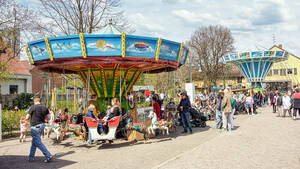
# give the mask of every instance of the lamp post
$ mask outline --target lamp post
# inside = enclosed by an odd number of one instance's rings
[[[189,58],[190,60],[190,83],[192,83],[192,56],[191,54]]]

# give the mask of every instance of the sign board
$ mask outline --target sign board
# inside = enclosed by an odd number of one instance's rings
[[[189,95],[190,101],[192,104],[194,102],[195,94],[195,85],[192,83],[185,83],[185,89],[187,93],[188,97]]]
[[[150,111],[153,111],[153,107],[141,107],[143,108],[139,108],[137,109],[138,115],[138,122],[146,121],[150,120],[149,116],[148,118]]]
[[[154,87],[152,86],[135,86],[137,85],[133,86],[133,91],[146,91],[146,90],[150,91],[154,91]]]

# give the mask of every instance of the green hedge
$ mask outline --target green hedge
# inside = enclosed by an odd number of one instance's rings
[[[17,112],[9,110],[3,110],[2,113],[2,130],[3,134],[5,132],[9,134],[12,134],[12,131],[19,130],[20,130],[20,120],[21,116],[26,116],[26,114],[25,110],[17,111]]]

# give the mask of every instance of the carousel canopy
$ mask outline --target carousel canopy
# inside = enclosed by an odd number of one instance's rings
[[[50,37],[27,43],[26,51],[28,56],[29,63],[37,66],[42,70],[50,72],[71,73],[79,74],[84,82],[90,82],[90,91],[100,97],[115,97],[126,94],[126,92],[131,91],[132,87],[143,73],[157,73],[165,71],[171,71],[175,70],[185,63],[188,55],[189,49],[181,43],[167,40],[160,38],[130,35],[124,33],[116,34],[117,30],[110,25],[102,31],[107,34],[82,34],[70,36]]]
[[[230,63],[238,66],[240,70],[246,79],[250,82],[262,82],[272,66],[274,62],[277,62],[285,60],[288,58],[288,53],[284,51],[256,51],[252,52],[235,53],[224,56],[223,57],[223,61],[224,59],[225,63]]]

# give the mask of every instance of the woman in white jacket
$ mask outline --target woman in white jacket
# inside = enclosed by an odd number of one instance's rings
[[[291,100],[290,96],[288,96],[287,92],[285,92],[283,98],[282,97],[283,107],[283,117],[285,117],[287,111],[288,111],[290,118],[291,116]]]

